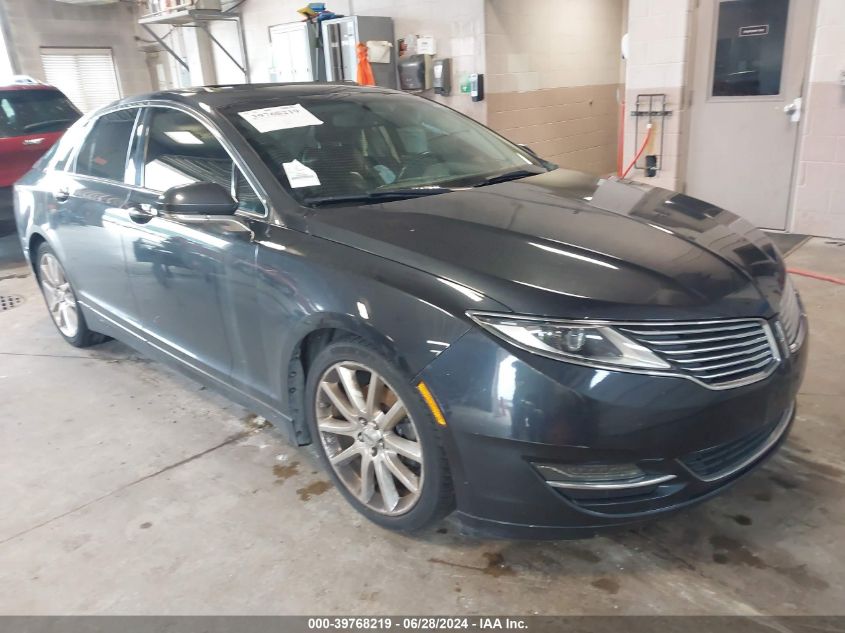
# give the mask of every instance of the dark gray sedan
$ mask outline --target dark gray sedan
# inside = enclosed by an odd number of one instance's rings
[[[408,531],[426,527],[454,511],[465,526],[489,533],[538,537],[572,536],[648,518],[706,499],[754,469],[785,440],[807,358],[806,320],[779,253],[761,233],[728,211],[670,191],[562,170],[444,106],[394,91],[345,84],[223,86],[154,94],[121,101],[79,121],[16,186],[16,217],[22,248],[31,262],[58,330],[71,345],[87,346],[113,336],[160,360],[168,361],[275,423],[298,445],[314,442],[340,491],[362,513],[381,526]]]

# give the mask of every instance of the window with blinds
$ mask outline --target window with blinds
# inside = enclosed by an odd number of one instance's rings
[[[120,90],[111,50],[106,48],[84,49],[42,48],[41,53],[45,76],[48,83],[57,87],[83,112],[95,110],[120,98]]]

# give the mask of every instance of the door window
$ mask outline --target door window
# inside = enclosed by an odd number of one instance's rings
[[[142,185],[151,191],[163,192],[172,187],[199,182],[215,182],[233,193],[239,202],[239,208],[250,213],[263,214],[264,209],[257,195],[245,179],[227,151],[207,127],[194,117],[178,110],[166,108],[153,108],[150,117],[147,144],[142,167]]]
[[[138,109],[131,108],[116,111],[100,117],[95,123],[82,146],[76,160],[75,172],[82,175],[88,175],[115,181],[123,182],[127,160],[130,139]]]
[[[780,95],[786,31],[790,0],[723,0],[719,3],[718,14],[717,37],[713,75],[712,96],[717,97]]]

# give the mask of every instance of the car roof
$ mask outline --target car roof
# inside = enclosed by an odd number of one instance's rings
[[[60,92],[56,87],[45,84],[14,84],[4,85],[0,84],[0,91],[29,91],[36,90]]]
[[[291,99],[290,98],[362,93],[398,93],[398,91],[372,86],[361,86],[351,83],[310,82],[300,83],[277,83],[214,85],[155,92],[138,95],[121,100],[117,104],[122,105],[151,100],[171,100],[185,103],[204,104],[212,108],[222,108],[234,104],[271,101],[275,98]]]

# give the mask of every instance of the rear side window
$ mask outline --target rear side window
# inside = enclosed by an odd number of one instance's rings
[[[136,108],[116,111],[103,116],[97,120],[82,146],[76,161],[76,173],[122,182],[124,178],[130,139],[138,109]]]
[[[36,89],[38,90],[13,90],[0,92],[0,138],[4,138],[63,131],[80,117],[80,113],[60,91]]]

